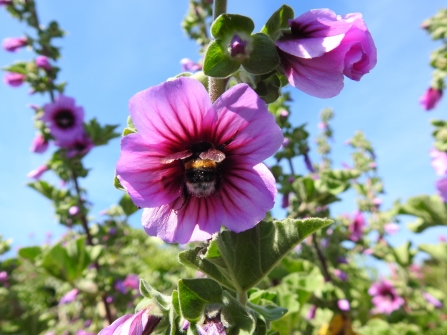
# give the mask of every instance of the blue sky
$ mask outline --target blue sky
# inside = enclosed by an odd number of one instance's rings
[[[349,162],[349,149],[342,144],[358,129],[363,130],[376,148],[379,171],[385,182],[386,192],[383,198],[385,207],[398,198],[402,199],[421,194],[433,194],[436,177],[430,165],[428,151],[432,143],[429,119],[444,117],[447,104],[444,100],[434,112],[426,113],[419,107],[418,100],[431,81],[431,69],[428,64],[429,52],[437,46],[419,26],[422,20],[436,13],[446,2],[439,0],[405,2],[394,0],[361,1],[349,0],[303,2],[294,0],[288,3],[298,15],[312,8],[332,8],[338,15],[361,11],[378,48],[378,63],[375,69],[358,83],[345,79],[345,88],[339,96],[325,100],[313,98],[293,88],[293,120],[295,124],[307,123],[312,136],[317,134],[318,113],[327,106],[335,110],[334,127],[335,131],[334,156],[335,166],[341,167],[341,161]],[[198,60],[196,44],[186,38],[180,27],[180,22],[187,10],[187,1],[172,0],[156,1],[135,0],[129,1],[108,0],[82,1],[37,0],[41,22],[45,24],[55,19],[68,34],[58,42],[62,50],[60,79],[68,82],[66,94],[75,97],[78,104],[84,107],[87,118],[97,117],[101,123],[124,125],[128,114],[127,103],[130,97],[137,92],[159,83],[180,72],[179,60],[185,57]],[[25,106],[30,103],[45,104],[49,97],[28,94],[28,87],[12,88],[0,84],[0,170],[0,234],[14,239],[14,247],[43,243],[46,233],[50,231],[57,236],[65,230],[56,223],[50,202],[25,186],[28,172],[45,163],[50,153],[41,155],[29,153],[29,147],[34,135],[31,110]],[[80,183],[89,190],[89,200],[94,203],[92,214],[97,216],[99,211],[118,201],[121,195],[112,185],[115,164],[119,154],[119,140],[113,140],[108,147],[95,148],[86,158],[86,166],[92,168],[89,177]],[[274,0],[229,1],[228,12],[251,16],[259,31],[270,15],[284,2]],[[20,36],[28,30],[8,15],[5,10],[0,10],[0,39],[12,36]],[[17,53],[0,52],[0,65],[5,66],[16,60],[32,59],[32,52],[24,50]],[[423,235],[422,240],[435,242],[438,234],[444,230],[438,227]],[[350,198],[336,210],[353,212],[356,203]],[[394,239],[398,245],[409,236],[405,232]],[[139,214],[135,214],[131,223],[139,227]],[[302,162],[297,160],[297,170],[304,173]]]

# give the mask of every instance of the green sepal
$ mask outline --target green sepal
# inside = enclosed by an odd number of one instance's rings
[[[138,312],[146,308],[152,304],[153,302],[153,300],[152,299],[147,297],[143,297],[143,299],[139,302],[135,308],[135,312]]]
[[[118,178],[117,177],[116,175],[114,178],[114,187],[119,190],[123,191],[127,191],[126,190],[121,184]]]
[[[27,63],[23,62],[19,62],[21,63],[16,63],[12,65],[2,68],[2,70],[14,73],[17,73],[26,75],[28,71],[27,68]]]
[[[248,307],[249,307],[255,311],[260,314],[268,321],[274,321],[279,319],[286,314],[288,310],[286,308],[269,305],[270,306],[261,306],[248,302]]]
[[[181,315],[190,322],[200,322],[205,316],[205,306],[211,304],[222,304],[222,288],[218,283],[211,279],[205,278],[197,278],[195,279],[180,279],[178,283],[178,295],[180,306]]]
[[[138,211],[138,207],[135,205],[130,197],[127,193],[125,193],[120,200],[119,203],[124,213],[127,217]]]
[[[165,295],[161,293],[156,290],[143,279],[140,279],[140,283],[139,288],[140,292],[144,297],[149,298],[157,304],[163,311],[167,311],[171,308],[172,304],[171,305],[172,300],[170,296]]]
[[[245,69],[249,72],[253,74],[259,74],[257,75],[268,73],[275,69],[275,68],[279,63],[279,57],[275,46],[272,40],[266,35],[262,33],[258,33],[251,36],[252,41],[251,42],[252,49],[249,57],[243,60],[242,64]]]
[[[208,76],[220,78],[224,78],[229,76],[236,71],[237,71],[240,66],[240,63],[230,58],[225,49],[218,41],[212,41],[209,46],[205,54],[204,61],[203,70],[204,74]]]
[[[252,20],[248,17],[236,14],[222,14],[214,21],[211,27],[211,32],[212,36],[216,39],[224,39],[228,36],[233,34],[237,32],[245,32],[248,36],[254,31],[255,26]]]
[[[265,79],[257,83],[255,91],[261,99],[262,99],[268,104],[275,102],[279,98],[280,94],[281,82],[277,74],[273,74],[266,79]]]
[[[292,8],[286,5],[282,5],[277,11],[275,11],[261,30],[261,32],[269,36],[274,42],[280,37],[281,31],[289,29],[289,20],[292,20],[294,17],[294,12]]]
[[[127,121],[127,126],[123,131],[122,136],[126,136],[133,133],[136,133],[137,131],[135,127],[131,118],[131,116],[128,116]]]

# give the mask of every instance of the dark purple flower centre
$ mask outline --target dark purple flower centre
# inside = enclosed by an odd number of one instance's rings
[[[247,43],[247,42],[243,40],[236,34],[233,38],[229,46],[230,50],[231,57],[235,57],[239,55],[245,55],[245,47]]]
[[[67,129],[71,128],[74,124],[75,122],[75,118],[73,112],[70,110],[60,110],[55,113],[54,119],[58,127],[63,129]]]
[[[382,297],[386,298],[390,301],[394,301],[396,297],[394,293],[388,288],[382,288],[379,293]]]

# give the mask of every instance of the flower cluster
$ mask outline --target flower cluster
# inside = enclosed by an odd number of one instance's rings
[[[440,195],[444,202],[447,202],[447,153],[443,151],[440,151],[434,148],[430,149],[431,163],[434,169],[436,174],[444,177],[437,180],[435,184],[437,190],[439,195]]]

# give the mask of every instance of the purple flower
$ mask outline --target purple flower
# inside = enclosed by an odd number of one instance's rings
[[[435,186],[437,190],[439,195],[445,203],[446,201],[447,203],[447,176],[436,181]]]
[[[334,275],[340,279],[342,281],[347,281],[348,279],[348,275],[343,271],[338,269],[334,269]]]
[[[443,151],[440,151],[434,148],[431,148],[429,152],[431,158],[431,162],[432,166],[435,171],[436,174],[440,176],[443,175],[447,174],[447,153]]]
[[[28,178],[36,179],[36,180],[40,179],[43,174],[48,170],[49,170],[48,166],[44,165],[43,165],[29,172],[27,175]]]
[[[28,42],[26,37],[11,37],[9,38],[5,38],[2,43],[2,48],[7,51],[11,52],[15,52],[19,49],[27,45]]]
[[[288,192],[284,194],[283,195],[281,205],[282,208],[288,208],[289,206],[289,192]]]
[[[124,281],[122,280],[118,280],[116,281],[114,286],[116,290],[120,291],[121,293],[126,294],[127,292],[127,288],[124,284]]]
[[[354,218],[349,227],[350,234],[349,239],[355,242],[359,241],[363,236],[363,228],[365,225],[365,220],[362,213],[360,211],[356,211]]]
[[[139,278],[137,274],[131,274],[127,275],[123,283],[124,286],[130,289],[139,289]]]
[[[285,119],[286,118],[289,116],[289,112],[285,109],[281,109],[280,113],[279,114],[280,117]]]
[[[0,281],[2,282],[6,282],[8,279],[8,273],[5,271],[1,271],[0,274]]]
[[[33,139],[32,144],[30,150],[32,152],[38,153],[42,153],[46,151],[48,149],[49,143],[42,135],[43,134],[39,134]]]
[[[55,139],[58,146],[65,147],[71,146],[75,140],[82,137],[84,133],[83,123],[84,113],[83,108],[75,105],[75,99],[62,95],[58,96],[54,102],[44,105],[44,114],[41,118],[43,121],[49,124],[50,131]]]
[[[0,0],[0,6],[7,5],[8,5],[12,4],[12,0]]]
[[[232,58],[233,57],[242,56],[243,58],[246,54],[246,50],[245,50],[247,42],[241,39],[239,35],[235,34],[229,46],[229,50]]]
[[[346,258],[341,256],[340,255],[337,259],[338,263],[343,264],[348,264],[348,262]]]
[[[68,213],[73,216],[79,213],[79,207],[77,206],[72,206],[68,209]]]
[[[284,137],[282,145],[283,148],[287,148],[285,147],[289,146],[290,142],[291,142],[290,138],[286,137]]]
[[[440,301],[432,295],[427,292],[423,292],[422,295],[428,303],[432,304],[435,308],[442,308],[443,305],[441,301]]]
[[[306,315],[306,320],[313,320],[315,318],[317,307],[316,305],[312,305],[309,310],[307,314]]]
[[[395,223],[388,223],[384,225],[384,230],[387,234],[392,235],[396,234],[399,231],[400,227]]]
[[[50,65],[49,59],[45,56],[39,55],[41,56],[37,56],[35,60],[36,66],[39,68],[41,68],[47,71],[50,71],[52,68],[51,63]]]
[[[283,68],[291,85],[310,95],[321,98],[329,98],[338,95],[343,87],[344,75],[353,80],[359,81],[363,75],[373,69],[377,61],[377,52],[372,38],[364,22],[360,13],[353,13],[341,16],[328,9],[315,9],[303,14],[297,18],[289,21],[291,32],[283,35],[276,43]]]
[[[23,74],[7,72],[4,76],[3,79],[4,83],[12,87],[17,87],[21,85],[22,85],[26,78],[27,77]]]
[[[380,313],[389,314],[394,311],[400,308],[404,303],[404,299],[397,295],[395,289],[392,285],[388,280],[383,279],[379,282],[373,283],[369,289],[368,294],[372,296],[372,302],[375,306],[372,312],[374,313]]]
[[[84,131],[80,136],[70,142],[62,141],[56,141],[56,143],[55,144],[68,149],[67,153],[67,157],[71,158],[78,155],[82,156],[83,155],[87,154],[94,146],[93,142],[92,141]]]
[[[149,314],[150,307],[148,307],[135,314],[127,314],[114,321],[113,323],[99,332],[98,335],[148,335],[152,333],[160,321],[162,317],[154,316]]]
[[[60,305],[62,305],[70,303],[74,301],[76,297],[79,293],[79,290],[77,289],[73,289],[68,292],[60,299],[59,304]]]
[[[147,233],[168,242],[186,243],[190,241],[204,240],[220,230],[221,224],[236,232],[240,232],[255,226],[273,206],[276,193],[275,180],[268,168],[261,162],[278,150],[283,140],[283,135],[264,103],[248,85],[242,84],[233,86],[212,105],[204,86],[194,79],[182,77],[137,93],[129,102],[130,114],[138,132],[123,137],[121,141],[121,155],[116,168],[118,177],[136,205],[144,208],[142,223]]]
[[[341,299],[337,301],[337,305],[340,310],[343,311],[349,311],[350,309],[350,304],[348,300],[346,299]]]
[[[304,161],[305,165],[309,172],[314,173],[315,171],[315,170],[310,159],[309,155],[307,153],[303,155],[304,157]]]
[[[419,102],[424,110],[428,111],[434,109],[438,104],[443,95],[443,91],[432,87],[431,87],[420,97]]]
[[[202,70],[202,66],[188,58],[183,58],[180,62],[180,63],[182,66],[182,71],[190,72],[194,72]]]

